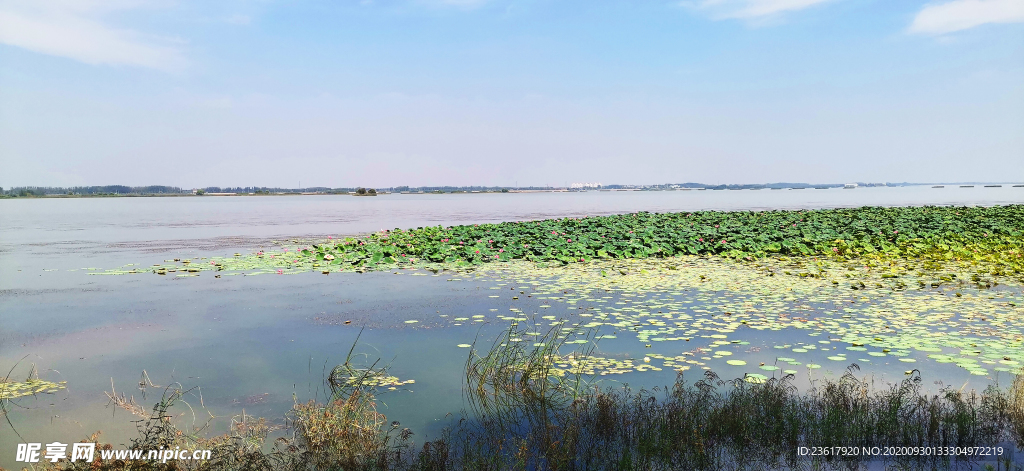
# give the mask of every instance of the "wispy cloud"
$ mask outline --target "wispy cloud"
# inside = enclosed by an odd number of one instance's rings
[[[705,12],[716,19],[735,19],[758,20],[789,12],[805,9],[831,0],[700,0],[696,1],[684,1],[681,5]]]
[[[45,54],[69,58],[89,64],[122,65],[136,66],[168,71],[179,71],[186,66],[187,62],[175,41],[155,37],[132,30],[113,27],[103,22],[102,17],[109,12],[149,6],[149,3],[128,0],[97,1],[25,0],[0,2],[0,43],[6,44]]]
[[[927,5],[917,14],[909,28],[911,33],[942,34],[963,30],[990,23],[1013,23],[1024,22],[1024,0],[956,0],[944,3]]]

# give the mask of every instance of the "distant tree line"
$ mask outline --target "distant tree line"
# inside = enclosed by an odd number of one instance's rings
[[[191,190],[184,190],[179,187],[157,185],[136,187],[121,185],[108,185],[106,186],[47,187],[15,187],[8,189],[0,188],[0,194],[13,197],[45,196],[50,195],[136,195],[159,194],[184,194],[191,193]]]
[[[156,185],[145,186],[107,185],[101,186],[50,187],[26,186],[5,189],[0,186],[0,195],[7,197],[35,197],[60,195],[109,196],[126,195],[126,196],[224,193],[247,194],[295,194],[300,193],[345,194],[356,193],[361,187],[342,187],[338,188],[320,187],[292,188],[247,186],[248,187],[209,187],[194,189],[184,189],[180,187]],[[760,184],[720,184],[716,185],[694,182],[645,185],[625,185],[617,184],[603,185],[600,189],[613,190],[617,189],[664,190],[684,188],[727,189],[810,188],[841,188],[843,184],[776,183]],[[401,186],[374,188],[374,192],[420,192],[425,193],[482,192],[507,192],[511,190],[547,190],[564,187],[540,186],[423,186],[419,187]],[[881,186],[902,186],[921,185],[917,183],[872,183],[856,182],[860,187]]]
[[[345,191],[345,192],[354,191],[356,188],[339,188],[319,187],[297,188],[263,187],[258,187],[253,186],[249,187],[206,187],[202,189],[207,193],[214,193],[263,194],[288,193],[306,193],[310,192],[319,193],[327,193]]]

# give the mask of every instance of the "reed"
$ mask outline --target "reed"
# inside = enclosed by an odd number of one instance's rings
[[[326,379],[332,395],[325,403],[297,401],[289,415],[293,436],[266,443],[269,429],[264,421],[243,415],[228,434],[209,439],[179,429],[171,410],[189,392],[170,387],[150,414],[138,421],[139,434],[130,447],[140,449],[180,446],[213,449],[213,460],[201,463],[118,462],[60,463],[53,468],[69,470],[300,470],[651,470],[864,469],[873,458],[862,455],[805,457],[798,453],[799,447],[970,447],[999,445],[1024,447],[1024,374],[1018,374],[1009,387],[991,386],[982,391],[963,391],[947,387],[933,392],[925,391],[920,373],[914,370],[898,384],[876,385],[853,364],[840,378],[819,380],[808,391],[799,391],[789,375],[754,382],[747,378],[724,380],[710,371],[692,382],[681,373],[671,387],[650,389],[604,388],[587,378],[582,367],[560,368],[570,357],[584,362],[592,347],[568,348],[570,339],[592,337],[594,333],[558,325],[528,342],[524,325],[513,325],[482,353],[473,348],[466,362],[465,396],[470,410],[436,438],[417,447],[411,441],[412,433],[378,412],[373,379],[386,374],[386,367],[358,366],[351,353]],[[889,460],[885,466],[892,469],[955,469],[979,464],[975,460],[945,456],[906,456]],[[986,464],[990,469],[1022,470],[1010,455]]]
[[[1013,438],[1019,448],[1024,449],[1024,369],[1016,375],[1010,391],[1009,398],[1010,403],[1008,408],[1012,427]]]

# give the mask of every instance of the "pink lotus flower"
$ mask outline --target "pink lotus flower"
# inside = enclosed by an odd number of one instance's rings
[[[283,270],[282,269],[278,269],[277,272],[279,274],[283,274]]]
[[[572,239],[566,239],[568,240],[566,241],[571,243],[572,241]]]
[[[476,250],[475,253],[480,253],[480,251],[478,250]]]
[[[698,241],[702,242],[704,241],[703,238],[699,238]]]

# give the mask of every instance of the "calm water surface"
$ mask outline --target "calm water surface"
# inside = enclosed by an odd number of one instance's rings
[[[342,360],[362,328],[360,354],[392,364],[392,374],[417,383],[382,396],[387,416],[413,428],[421,440],[462,410],[461,373],[467,351],[453,346],[478,337],[490,341],[500,322],[468,323],[458,327],[439,320],[438,315],[467,316],[508,309],[508,301],[488,298],[495,283],[476,279],[449,281],[453,275],[395,276],[390,273],[275,276],[171,278],[148,275],[89,277],[83,267],[111,268],[133,262],[145,266],[171,258],[229,255],[237,251],[251,251],[276,239],[356,234],[383,229],[621,213],[634,211],[743,210],[916,205],[987,205],[1024,203],[1024,188],[894,188],[710,191],[420,195],[384,195],[373,198],[336,196],[47,199],[0,200],[0,366],[22,376],[34,362],[45,379],[68,381],[67,392],[21,400],[9,417],[26,441],[76,441],[100,429],[105,440],[120,444],[132,437],[131,415],[108,406],[103,392],[115,387],[149,408],[160,390],[137,388],[143,370],[158,387],[175,383],[198,388],[190,399],[194,407],[200,400],[216,417],[212,430],[223,432],[231,416],[242,413],[279,419],[297,400],[321,397],[324,372]],[[12,467],[14,449],[5,445],[23,441],[8,427],[0,427],[0,466]],[[615,379],[640,385],[670,384],[672,371],[627,375]],[[625,340],[604,342],[601,348],[642,356],[644,352]],[[944,366],[940,374],[948,383],[962,378],[963,371]],[[902,367],[896,365],[879,371],[899,378]],[[776,343],[771,333],[750,342]],[[523,299],[528,310],[541,302]]]

